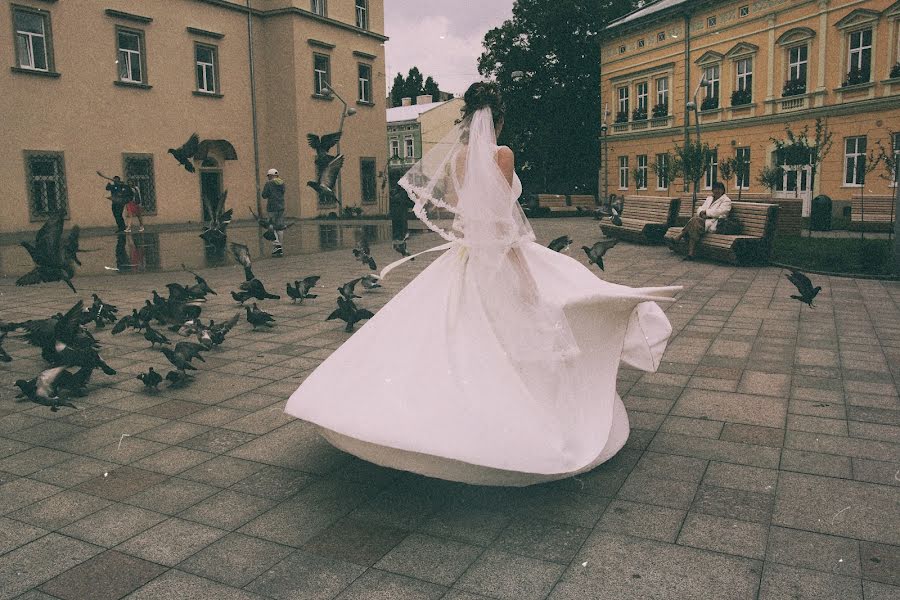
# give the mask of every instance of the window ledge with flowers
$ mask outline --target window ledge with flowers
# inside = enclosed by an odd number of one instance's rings
[[[632,114],[632,121],[646,121],[648,116],[646,108],[636,108]]]
[[[711,96],[704,99],[701,104],[700,109],[701,112],[719,110],[719,96]]]
[[[614,123],[619,124],[627,123],[629,119],[628,118],[628,113],[623,111],[621,111],[617,113]]]
[[[807,85],[805,80],[797,79],[792,79],[785,82],[782,92],[782,97],[789,97],[803,95],[807,93]]]
[[[867,70],[862,70],[855,66],[849,70],[846,78],[841,87],[844,88],[862,86],[871,82],[871,73]]]
[[[750,106],[752,102],[752,92],[748,89],[744,89],[742,90],[736,90],[732,93],[731,100],[731,104],[732,108],[741,108]]]

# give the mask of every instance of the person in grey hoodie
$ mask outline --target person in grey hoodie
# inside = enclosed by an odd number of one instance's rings
[[[285,183],[280,177],[278,171],[273,168],[268,170],[267,175],[267,180],[261,194],[262,198],[267,199],[266,211],[273,223],[275,231],[275,240],[273,240],[273,256],[283,256],[283,234],[285,227],[284,217],[285,205],[284,197],[285,191]]]

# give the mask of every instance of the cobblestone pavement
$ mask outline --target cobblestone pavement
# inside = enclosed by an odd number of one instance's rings
[[[324,322],[338,284],[362,273],[347,250],[259,262],[257,275],[275,289],[302,275],[323,274],[320,298],[303,304],[266,301],[279,323],[272,332],[252,332],[244,321],[220,349],[209,353],[192,386],[146,394],[134,376],[148,366],[168,367],[139,334],[97,334],[118,376],[94,375],[94,387],[75,412],[13,402],[15,378],[34,376],[43,365],[37,351],[12,338],[4,344],[15,359],[0,368],[0,598],[61,599],[432,599],[798,599],[883,600],[900,598],[900,283],[816,277],[823,290],[813,310],[788,299],[792,289],[781,270],[681,262],[664,248],[622,244],[609,251],[605,278],[630,285],[684,285],[684,291],[667,311],[676,331],[658,374],[621,369],[618,384],[634,426],[627,446],[610,462],[578,478],[522,489],[483,488],[438,481],[377,467],[341,453],[317,437],[308,424],[282,415],[283,402],[309,372],[346,339],[339,324]],[[74,297],[62,284],[19,289],[0,279],[0,319],[42,318],[70,305]],[[122,308],[139,305],[151,290],[188,275],[162,274],[76,278],[84,299],[93,291]],[[236,266],[203,271],[218,293],[204,309],[204,317],[227,318],[237,310],[227,294],[242,278]],[[568,232],[579,245],[597,238],[596,222],[588,219],[547,219],[534,223],[542,242]],[[382,291],[365,293],[361,304],[375,310],[437,255],[427,255],[395,272]],[[424,249],[440,241],[430,234],[414,238],[412,250]],[[380,263],[395,257],[387,243],[372,248]]]

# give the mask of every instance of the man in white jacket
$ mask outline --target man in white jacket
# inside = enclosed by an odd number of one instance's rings
[[[684,260],[694,260],[696,246],[704,234],[716,231],[718,219],[727,217],[731,210],[732,201],[725,193],[725,186],[721,181],[715,181],[712,187],[712,193],[698,210],[697,215],[690,219],[676,239],[677,242],[687,237],[688,243],[688,253]]]

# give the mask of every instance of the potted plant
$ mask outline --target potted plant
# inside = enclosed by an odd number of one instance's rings
[[[782,97],[788,97],[806,94],[806,81],[802,79],[797,78],[795,79],[791,79],[786,81],[783,87]]]
[[[719,108],[719,96],[708,96],[701,102],[701,111],[715,110]]]
[[[900,62],[896,62],[891,69],[890,73],[890,77],[891,79],[900,78]]]
[[[659,103],[654,106],[652,110],[652,117],[655,119],[660,119],[668,117],[669,113],[669,108],[667,103]],[[900,63],[897,64],[900,66]]]
[[[638,107],[633,110],[632,116],[632,121],[642,121],[647,119],[647,111],[646,107]]]
[[[868,83],[870,78],[867,70],[863,70],[854,65],[849,71],[842,87],[846,87]]]
[[[732,107],[744,106],[751,104],[752,100],[752,92],[750,89],[734,90],[731,97],[731,103]]]
[[[628,113],[624,111],[619,111],[616,116],[615,121],[616,124],[620,124],[629,122],[628,121]]]

